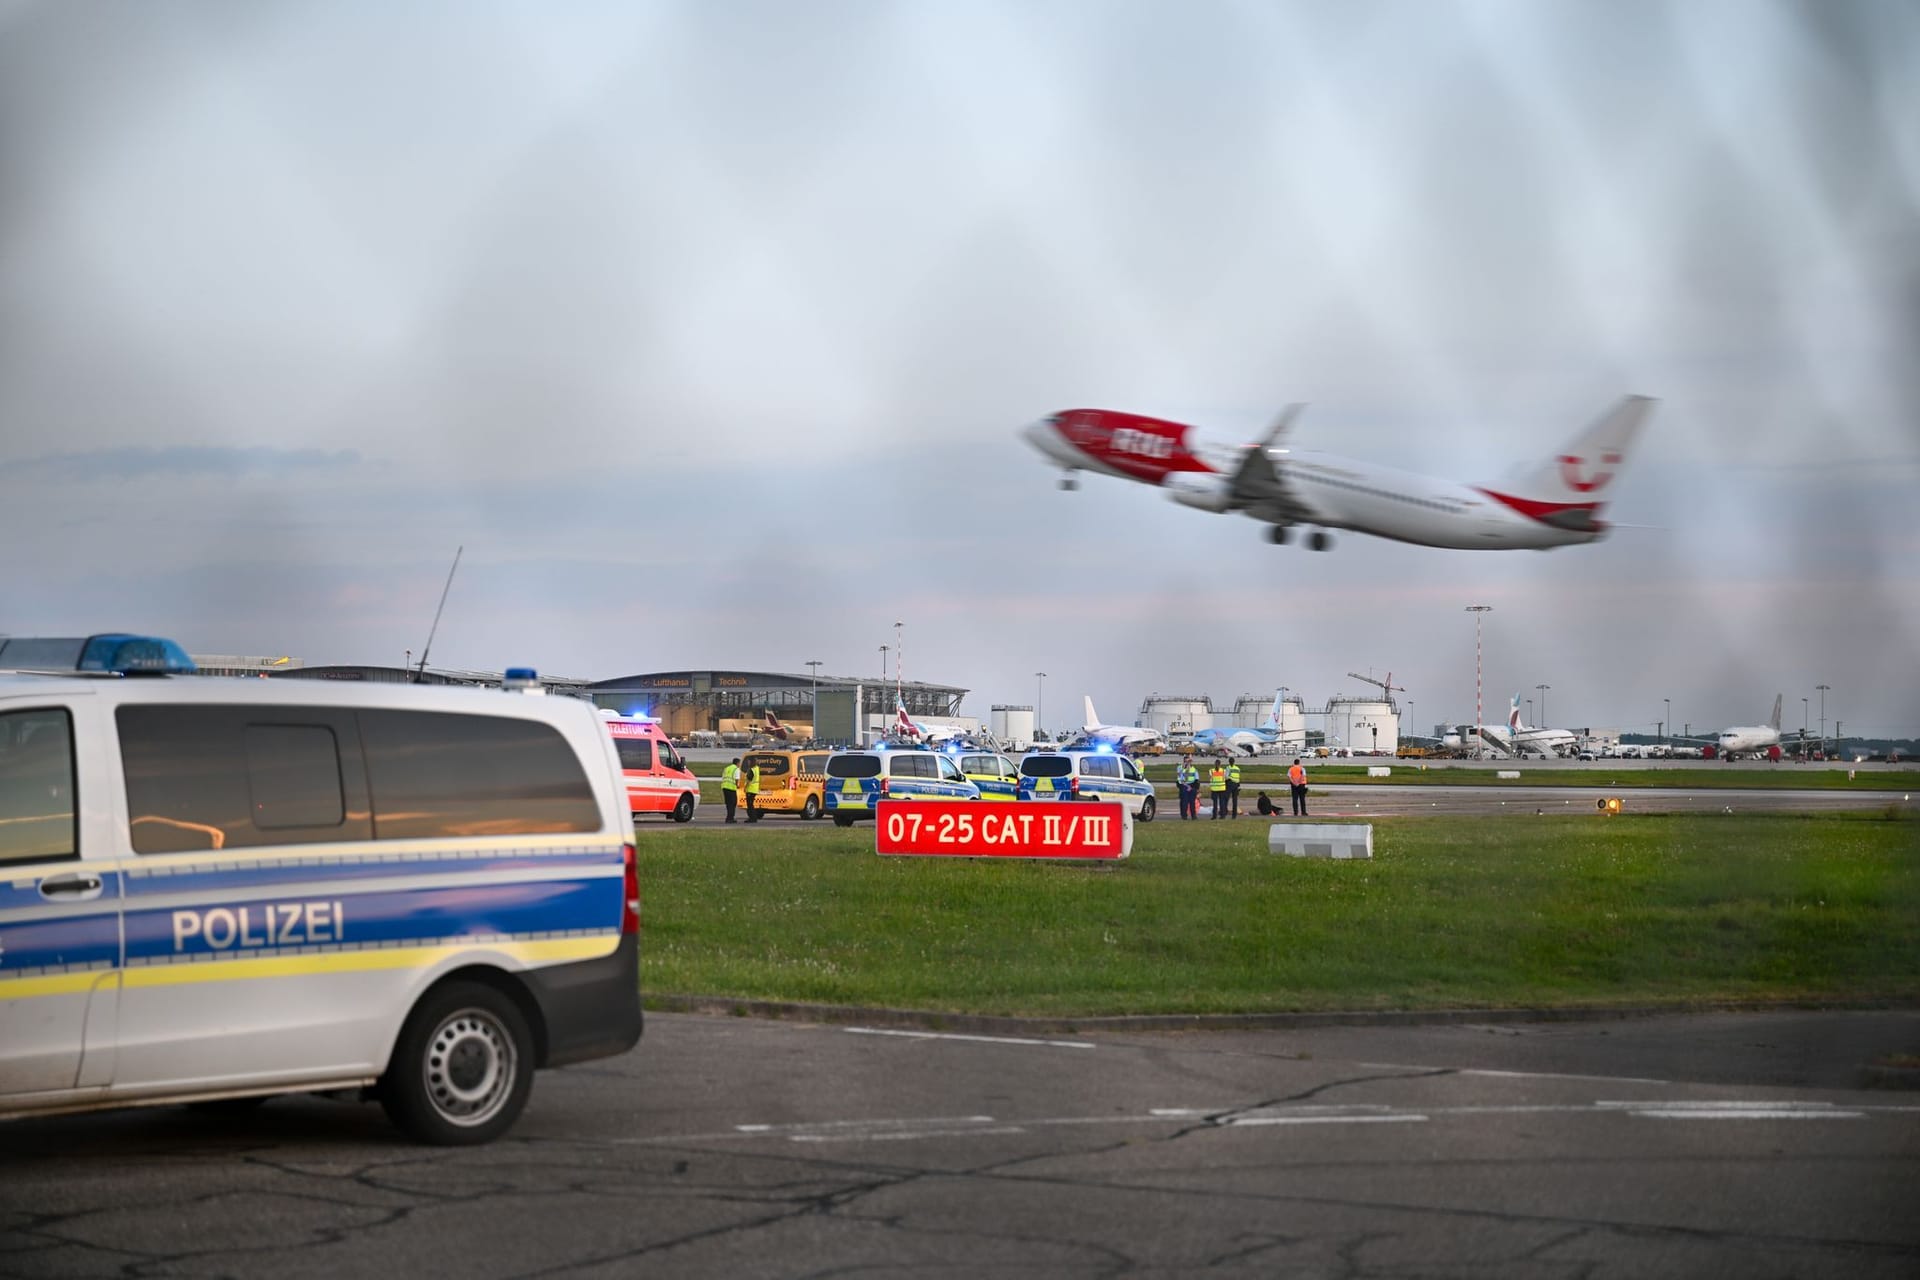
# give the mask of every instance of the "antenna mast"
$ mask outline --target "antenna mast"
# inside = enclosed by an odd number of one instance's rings
[[[419,683],[426,667],[430,647],[443,611],[445,602],[464,549],[463,544],[457,548],[435,615],[419,664],[410,683]]]

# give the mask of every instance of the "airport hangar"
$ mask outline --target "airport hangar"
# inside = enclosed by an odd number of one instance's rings
[[[743,733],[759,729],[768,710],[800,736],[827,742],[863,742],[860,731],[891,725],[898,701],[913,717],[953,718],[967,690],[961,687],[921,682],[893,682],[882,679],[736,670],[683,670],[632,675],[587,683],[582,691],[598,705],[628,715],[647,715],[659,719],[668,735],[679,741],[696,732]]]
[[[828,742],[862,742],[858,729],[863,724],[869,736],[890,727],[900,701],[911,716],[953,720],[968,689],[924,682],[893,682],[885,679],[738,670],[701,669],[636,674],[598,681],[542,676],[542,682],[550,692],[589,698],[597,706],[628,715],[647,715],[659,719],[669,736],[682,741],[694,733],[752,734],[761,728],[768,710],[800,736]],[[267,675],[284,678],[499,687],[500,673],[432,668],[422,670],[372,665],[308,666],[296,659],[221,658],[210,658],[202,674]]]

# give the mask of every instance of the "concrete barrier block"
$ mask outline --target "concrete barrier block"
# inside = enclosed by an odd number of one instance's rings
[[[1391,767],[1387,766],[1368,766],[1368,777],[1390,777],[1392,772]]]
[[[1370,823],[1299,823],[1277,822],[1269,828],[1269,851],[1287,856],[1346,860],[1351,859],[1370,859],[1372,855],[1372,827]]]
[[[1497,779],[1512,780],[1518,780],[1521,776],[1520,770],[1497,770],[1496,775]]]

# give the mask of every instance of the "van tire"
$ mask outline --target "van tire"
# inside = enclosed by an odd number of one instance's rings
[[[671,813],[671,820],[677,823],[683,823],[690,822],[694,816],[695,804],[692,794],[688,793],[681,796]]]
[[[810,821],[818,819],[821,813],[819,796],[807,795],[801,814],[803,820]]]
[[[401,1033],[378,1091],[382,1106],[395,1125],[420,1142],[443,1146],[477,1145],[492,1141],[512,1127],[529,1097],[535,1064],[532,1035],[518,1006],[508,995],[479,982],[453,981],[432,989],[416,1004]]]
[[[1145,823],[1153,821],[1157,808],[1157,802],[1155,798],[1150,796],[1145,799],[1137,816],[1139,822]]]

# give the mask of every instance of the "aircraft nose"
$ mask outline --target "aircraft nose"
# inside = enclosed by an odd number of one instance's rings
[[[1044,418],[1030,423],[1019,429],[1018,435],[1030,445],[1043,454],[1052,457],[1057,457],[1058,437],[1053,418]]]

